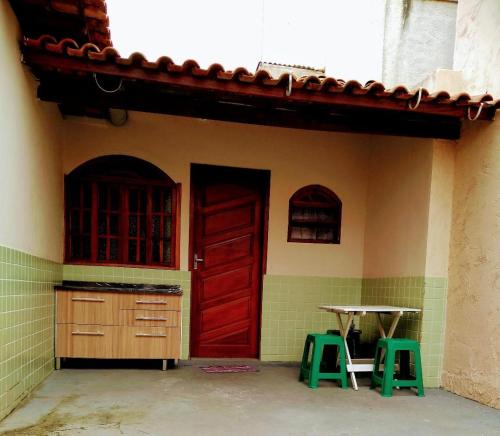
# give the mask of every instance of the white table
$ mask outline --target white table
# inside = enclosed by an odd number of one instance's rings
[[[335,313],[337,317],[338,325],[341,335],[344,339],[347,363],[347,370],[350,374],[352,384],[354,389],[358,390],[355,372],[369,372],[373,371],[373,359],[352,359],[347,344],[347,336],[353,320],[354,316],[364,316],[368,313],[375,313],[379,331],[382,338],[392,338],[400,318],[406,312],[414,313],[422,311],[420,309],[403,307],[387,306],[364,305],[340,306],[333,305],[331,306],[319,306],[319,308],[328,312]],[[393,316],[391,325],[386,335],[381,318],[381,314],[389,314]],[[344,326],[341,315],[347,315],[347,321]]]

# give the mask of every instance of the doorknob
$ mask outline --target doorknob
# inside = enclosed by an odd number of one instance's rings
[[[202,262],[205,260],[201,258],[198,258],[196,252],[194,255],[193,265],[193,269],[196,270],[198,269],[198,263]]]

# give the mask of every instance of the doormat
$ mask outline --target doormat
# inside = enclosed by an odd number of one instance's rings
[[[200,369],[206,373],[230,373],[251,372],[258,372],[259,370],[253,366],[245,365],[223,365],[221,366],[212,366],[200,367]]]

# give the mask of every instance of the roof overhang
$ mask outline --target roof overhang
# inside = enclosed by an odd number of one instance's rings
[[[228,72],[218,63],[204,69],[191,59],[180,65],[164,56],[152,63],[138,52],[125,59],[112,47],[105,1],[101,0],[11,0],[24,34],[22,45],[23,60],[39,80],[38,97],[43,100],[58,103],[63,114],[84,115],[107,117],[111,108],[116,108],[256,124],[333,131],[344,131],[420,137],[459,139],[462,121],[469,118],[491,121],[500,105],[490,94],[473,97],[464,92],[453,97],[444,91],[430,94],[425,88],[410,90],[402,86],[386,89],[382,83],[371,81],[364,85],[356,81],[347,81],[314,75],[299,78],[286,73],[275,79],[265,69],[252,73],[243,68]]]

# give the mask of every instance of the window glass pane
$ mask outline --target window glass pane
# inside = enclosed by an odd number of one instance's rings
[[[164,222],[163,237],[166,238],[170,238],[171,236],[171,219],[170,217],[166,217],[164,218]]]
[[[118,235],[119,221],[119,215],[117,214],[111,214],[110,217],[110,228],[109,233],[112,235]]]
[[[164,197],[164,212],[167,213],[171,213],[172,204],[171,197],[171,191],[169,190],[165,190]]]
[[[140,193],[140,212],[145,213],[147,208],[147,193],[145,190],[141,190]]]
[[[110,239],[110,255],[109,260],[117,260],[118,258],[118,249],[119,245],[118,243],[118,239]]]
[[[79,233],[80,231],[80,211],[78,210],[73,210],[71,213],[70,223],[71,231],[74,235],[74,233]]]
[[[154,188],[153,191],[153,202],[152,200],[153,206],[153,212],[160,212],[161,210],[161,189],[159,188]]]
[[[138,202],[137,191],[135,190],[130,190],[129,193],[129,211],[132,212],[137,212],[138,210]]]
[[[146,215],[142,215],[140,218],[140,236],[141,238],[145,238],[146,234],[146,221],[147,217]]]
[[[83,202],[83,206],[86,208],[90,208],[91,206],[92,200],[91,202],[92,194],[91,184],[87,183],[83,185],[83,197],[84,201]]]
[[[160,252],[159,241],[158,239],[154,239],[152,245],[152,259],[154,263],[156,263],[160,262]]]
[[[141,263],[145,263],[146,261],[146,244],[145,240],[141,240],[140,243],[140,259]]]
[[[98,218],[98,234],[102,235],[107,234],[107,214],[103,213],[99,213]]]
[[[106,260],[106,254],[107,240],[104,238],[99,238],[98,241],[98,260],[101,261]]]
[[[129,248],[129,253],[128,258],[129,256],[129,262],[136,262],[137,240],[129,240],[129,245],[128,250]]]
[[[88,236],[84,236],[82,239],[82,249],[83,253],[82,258],[87,260],[90,259],[90,237]]]
[[[163,244],[163,264],[169,264],[171,261],[171,245],[169,240],[165,240]]]
[[[71,245],[71,258],[76,259],[80,259],[81,257],[81,252],[80,237],[78,236],[72,236],[70,241]]]
[[[152,234],[153,238],[159,238],[160,236],[160,216],[156,215],[152,217]]]
[[[68,196],[68,202],[70,206],[72,208],[81,206],[80,195],[81,184],[76,184],[69,187]]]
[[[99,193],[99,209],[107,209],[108,193],[108,187],[105,185],[100,184],[98,189]]]
[[[137,236],[137,216],[135,215],[130,215],[129,218],[129,236]]]
[[[91,227],[91,215],[90,211],[84,211],[83,214],[83,232],[86,233],[90,233]]]
[[[330,240],[334,240],[333,233],[333,229],[329,228],[318,228],[316,238],[319,240],[324,240],[326,241]]]
[[[120,192],[118,187],[112,187],[111,190],[111,209],[114,211],[118,211],[120,208]]]

